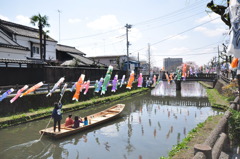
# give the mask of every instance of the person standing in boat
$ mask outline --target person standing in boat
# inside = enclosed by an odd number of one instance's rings
[[[54,120],[54,129],[53,129],[55,133],[56,128],[56,124],[58,124],[58,130],[60,133],[61,127],[62,114],[61,111],[62,105],[59,101],[59,103],[55,102],[54,104],[54,108],[52,113],[52,117]]]
[[[71,114],[66,118],[65,123],[65,127],[70,128],[71,128],[74,123],[74,119],[73,121],[72,116]]]

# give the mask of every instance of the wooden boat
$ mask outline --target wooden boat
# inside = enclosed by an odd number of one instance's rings
[[[53,127],[47,128],[39,131],[40,135],[41,134],[55,138],[60,138],[71,135],[72,134],[80,132],[93,127],[101,124],[108,121],[112,120],[113,118],[117,118],[123,110],[125,106],[125,104],[118,104],[116,105],[111,107],[107,109],[97,113],[87,116],[89,125],[83,125],[83,123],[81,123],[79,128],[69,128],[65,127],[65,123],[61,125],[61,130],[62,131],[58,132],[58,128],[56,128],[56,132],[53,131]]]

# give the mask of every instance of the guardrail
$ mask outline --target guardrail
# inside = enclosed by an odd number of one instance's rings
[[[214,130],[211,133],[208,137],[203,144],[196,144],[194,147],[194,159],[218,159],[220,155],[222,150],[225,149],[226,144],[227,140],[227,136],[226,132],[228,120],[231,114],[229,110],[227,110],[224,115],[218,123]],[[230,108],[236,110],[238,106],[239,98],[240,97],[236,97],[234,101],[230,103]]]
[[[230,84],[231,80],[228,78],[222,75],[220,75],[220,79],[221,79],[225,82],[229,84]]]

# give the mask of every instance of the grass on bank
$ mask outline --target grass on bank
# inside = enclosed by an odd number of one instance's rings
[[[43,118],[48,117],[51,115],[53,109],[52,105],[51,107],[36,109],[38,110],[30,109],[29,112],[13,115],[12,115],[5,117],[0,117],[0,128],[3,128],[22,123],[29,121],[31,121]],[[139,89],[138,89],[115,95],[113,95],[105,97],[98,97],[100,98],[93,97],[92,99],[85,101],[81,102],[77,102],[70,104],[65,104],[62,109],[63,113],[65,113],[81,109],[85,108],[85,107],[94,105],[106,103],[111,101],[115,101],[120,99],[124,97],[124,98],[132,96],[132,95],[137,94],[143,92],[145,92],[150,89],[146,88],[141,88]]]
[[[223,109],[224,110],[228,109],[229,105],[230,105],[230,101],[233,101],[235,99],[235,95],[233,94],[229,95],[231,94],[226,94],[222,95],[218,92],[219,91],[215,89],[211,86],[203,82],[198,82],[201,84],[206,88],[206,92],[207,92],[208,99],[211,105],[211,107],[219,109]]]

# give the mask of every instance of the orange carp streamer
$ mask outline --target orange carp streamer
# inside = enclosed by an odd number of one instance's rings
[[[42,86],[43,84],[43,82],[39,82],[39,83],[35,85],[30,88],[19,97],[22,97],[36,90]]]
[[[79,99],[81,88],[83,86],[85,75],[83,74],[82,73],[78,80],[76,84],[76,90],[74,95],[72,99],[73,100],[74,100],[78,101]]]
[[[133,88],[132,87],[132,84],[134,80],[134,71],[132,71],[129,78],[128,83],[126,88],[129,89]]]

